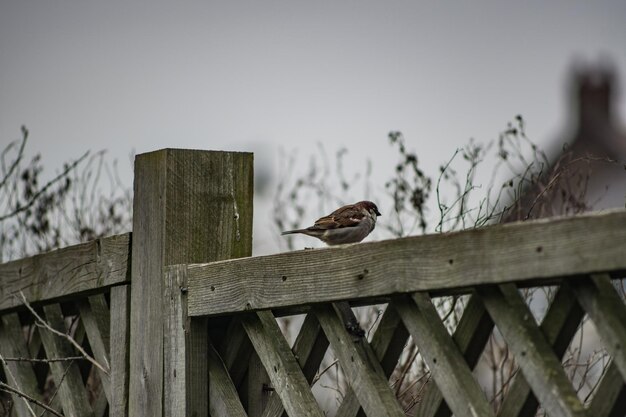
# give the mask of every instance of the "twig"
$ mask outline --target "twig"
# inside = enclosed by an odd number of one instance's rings
[[[28,130],[22,125],[22,136],[23,134],[22,142],[19,149],[16,157],[9,168],[4,177],[0,183],[0,190],[4,186],[9,178],[13,172],[18,166],[24,154],[24,151],[28,136]],[[12,146],[15,142],[14,142],[6,148],[7,152]],[[3,155],[4,157],[4,152]]]
[[[63,382],[72,365],[73,365],[73,361],[67,365],[61,378],[57,385],[55,390],[49,400],[49,403],[53,403],[52,402],[58,393]],[[44,410],[39,417],[42,417],[45,412]]]
[[[4,215],[0,216],[0,222],[12,217],[30,208],[44,192],[46,192],[50,187],[63,178],[83,160],[89,155],[88,151],[79,158],[70,164],[66,166],[64,170],[58,175],[43,186],[40,190],[33,194],[29,201],[24,206],[20,206],[16,207],[13,211]]]
[[[446,321],[454,311],[456,307],[456,304],[458,299],[458,295],[453,295],[452,298],[452,304],[449,311],[448,311],[442,319],[442,322],[445,323]]]
[[[82,356],[76,356],[72,357],[59,358],[39,359],[34,358],[16,357],[10,357],[4,358],[5,361],[10,362],[23,362],[42,363],[63,362],[63,361],[86,360],[86,358]]]
[[[570,166],[582,161],[591,162],[593,161],[598,162],[605,162],[612,163],[616,162],[609,158],[594,157],[589,155],[584,156],[576,158],[566,163],[552,178],[548,183],[545,188],[540,191],[534,199],[524,219],[525,220],[529,219],[532,212],[541,197],[554,186],[557,181],[564,173],[568,171]]]
[[[34,398],[19,390],[12,387],[4,382],[0,381],[0,390],[17,395],[27,401],[31,402],[43,408],[47,411],[59,417],[64,417],[64,416],[52,408],[48,406],[42,402]],[[37,415],[33,412],[31,407],[29,405],[29,409],[32,413],[33,417],[37,417]]]
[[[8,376],[11,378],[17,389],[17,390],[21,390],[21,388],[17,380],[8,366],[4,358],[0,352],[0,362],[2,362],[4,366],[4,368]],[[22,397],[26,406],[33,417],[37,417],[34,411],[30,405],[25,397]]]
[[[337,365],[339,359],[335,359],[332,363],[325,368],[314,376],[313,380],[310,385],[312,386],[321,379],[322,376],[333,367]]]
[[[53,328],[44,320],[43,320],[27,301],[22,291],[20,289],[20,294],[22,298],[24,304],[35,317],[40,324],[42,326],[53,333],[68,340],[83,356],[87,360],[107,375],[109,375],[109,371],[100,364],[83,349],[72,337]]]

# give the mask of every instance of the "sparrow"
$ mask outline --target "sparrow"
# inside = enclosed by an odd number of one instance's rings
[[[361,201],[354,204],[344,206],[317,220],[314,225],[304,229],[300,229],[285,231],[281,233],[282,235],[297,234],[303,234],[317,238],[329,245],[334,245],[360,242],[374,230],[377,218],[381,214],[375,204],[370,201]]]

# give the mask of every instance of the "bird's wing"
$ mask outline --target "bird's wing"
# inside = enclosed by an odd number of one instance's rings
[[[321,218],[316,221],[313,228],[318,229],[332,229],[348,227],[353,227],[359,225],[365,216],[363,212],[353,205],[347,205],[336,210],[329,215]]]

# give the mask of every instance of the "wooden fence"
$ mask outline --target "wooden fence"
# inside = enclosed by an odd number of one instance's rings
[[[626,211],[487,227],[464,232],[399,239],[251,258],[253,177],[252,154],[177,150],[164,150],[137,156],[135,167],[133,233],[106,238],[0,265],[0,350],[6,384],[68,416],[299,416],[324,416],[309,387],[327,350],[331,348],[349,384],[336,416],[405,416],[388,382],[410,335],[433,376],[411,416],[495,416],[495,412],[472,372],[495,326],[506,341],[520,370],[513,377],[498,413],[502,416],[533,416],[540,405],[550,416],[623,416],[626,412],[626,308],[610,279],[621,278],[626,270]],[[585,314],[591,318],[611,360],[587,406],[580,400],[560,361]],[[371,340],[346,331],[346,300],[355,306],[389,303]],[[464,312],[452,335],[445,327],[430,298],[462,294],[470,295]],[[544,319],[539,325],[517,288],[550,285],[559,286]],[[289,345],[274,318],[292,314],[307,314],[293,346]],[[103,369],[84,359],[55,360],[77,356],[77,348],[69,339],[53,334],[26,309],[29,305],[59,333],[69,334]],[[42,415],[45,409],[15,394],[13,412],[16,416]],[[24,361],[19,358],[39,358],[41,362]],[[53,391],[54,399],[43,397]]]

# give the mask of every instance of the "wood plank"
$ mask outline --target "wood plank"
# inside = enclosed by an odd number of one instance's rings
[[[109,310],[103,294],[89,297],[87,300],[83,299],[78,301],[77,304],[80,314],[80,319],[82,320],[93,354],[95,360],[109,370],[107,374],[98,369],[98,374],[108,402],[111,400],[111,387],[109,351],[110,345],[110,327]]]
[[[65,362],[52,362],[50,365],[51,372],[58,390],[58,395],[65,415],[70,416],[77,416],[94,417],[94,413],[88,401],[87,393],[83,383],[79,368],[76,362],[69,364]],[[60,358],[76,356],[73,346],[67,340],[56,335],[45,329],[41,329],[41,337],[47,357]],[[51,327],[60,332],[66,333],[64,319],[59,304],[51,304],[43,307],[45,315],[45,319]]]
[[[129,398],[129,415],[140,417],[159,417],[163,415],[163,388],[171,388],[164,385],[164,341],[173,341],[164,332],[165,317],[171,310],[164,305],[164,266],[194,262],[208,262],[251,255],[252,239],[252,200],[253,186],[252,153],[200,151],[173,149],[164,150],[138,155],[135,162],[132,262],[130,363]],[[196,388],[186,385],[186,389],[190,389],[195,392]],[[185,367],[194,361],[185,360]],[[200,381],[188,380],[192,385]]]
[[[519,303],[508,302],[519,296],[517,288],[512,284],[498,286],[478,287],[477,291],[490,315],[506,341],[508,346],[535,395],[539,400],[542,406],[551,417],[581,417],[585,415],[584,409],[565,373],[561,363],[538,327],[532,314],[524,302]]]
[[[613,362],[611,361],[606,370],[587,409],[587,415],[595,417],[621,417],[626,415],[626,385],[619,371]]]
[[[349,384],[367,415],[380,417],[389,416],[405,416],[403,411],[390,388],[381,366],[366,339],[362,337],[357,337],[348,333],[340,319],[339,311],[334,305],[315,305],[313,309],[347,378]]]
[[[471,372],[461,353],[446,329],[428,295],[424,293],[414,293],[411,298],[405,297],[398,297],[395,301],[394,305],[412,336],[415,344],[419,347],[420,352],[449,407],[457,417],[493,416],[495,415],[484,394]]]
[[[626,271],[626,210],[600,214],[596,213],[572,217],[504,224],[452,233],[422,236],[312,250],[306,250],[189,267],[189,315],[213,315],[261,309],[302,306],[308,304],[345,300],[366,299],[417,291],[437,291],[466,288],[479,284],[511,282],[542,283],[567,276],[606,271]]]
[[[0,352],[4,358],[24,358],[33,357],[29,354],[27,345],[23,335],[23,331],[17,313],[9,313],[0,316]],[[6,378],[6,382],[11,386],[21,391],[26,393],[35,399],[44,402],[38,386],[37,381],[31,362],[7,362],[4,371]],[[18,417],[31,417],[31,414],[22,397],[12,396],[15,410]],[[39,415],[43,409],[29,402],[31,408]]]
[[[110,295],[110,348],[111,374],[110,378],[111,384],[111,398],[109,402],[109,415],[112,417],[128,417],[129,361],[130,323],[130,287],[127,285],[112,287]]]
[[[576,301],[575,296],[568,284],[564,283],[558,290],[540,326],[540,330],[558,358],[562,358],[576,332],[585,313]],[[517,373],[511,380],[508,391],[504,398],[499,412],[500,416],[523,417],[531,417],[535,416],[539,403],[532,393],[531,389],[524,378],[523,373]],[[516,290],[506,301],[519,305],[525,302]]]
[[[375,333],[370,344],[373,351],[380,364],[384,374],[387,379],[391,376],[403,351],[409,336],[408,331],[402,322],[395,308],[390,304],[385,310]],[[358,415],[365,416],[354,391],[349,386],[336,415],[338,417],[353,417]]]
[[[164,417],[183,417],[193,415],[203,416],[208,415],[209,406],[208,401],[209,397],[208,364],[208,341],[207,318],[197,318],[190,320],[186,315],[186,292],[180,290],[186,287],[186,265],[177,265],[166,268],[164,290],[165,307],[169,309],[165,315],[166,322],[164,332],[164,383],[166,388],[164,392]]]
[[[328,341],[317,319],[314,314],[307,314],[292,348],[292,351],[308,383],[311,384],[317,372],[329,345]],[[280,399],[276,394],[269,398],[268,403],[263,412],[262,417],[287,417]]]
[[[290,416],[314,416],[323,417],[323,414],[314,398],[309,386],[294,356],[270,311],[263,311],[246,315],[242,319],[242,323],[252,343],[268,374],[276,394],[280,397],[285,409]]]
[[[605,347],[621,374],[626,381],[626,306],[611,283],[609,277],[605,275],[593,275],[588,279],[580,280],[573,284],[573,288],[579,301],[592,320]]]
[[[470,369],[474,369],[479,359],[490,336],[494,326],[493,322],[484,307],[480,298],[472,294],[468,301],[462,316],[453,335],[453,339],[459,350],[463,356]],[[415,415],[423,417],[447,417],[452,414],[439,389],[435,383],[431,381],[424,389],[423,395],[420,403],[416,406]]]
[[[210,416],[231,417],[248,417],[239,399],[237,391],[221,358],[211,343],[208,344],[208,368],[210,384],[209,387],[210,409]]]
[[[19,292],[22,291],[29,303],[59,299],[129,281],[130,234],[126,233],[68,247],[22,259],[0,264],[0,312],[22,304]]]

